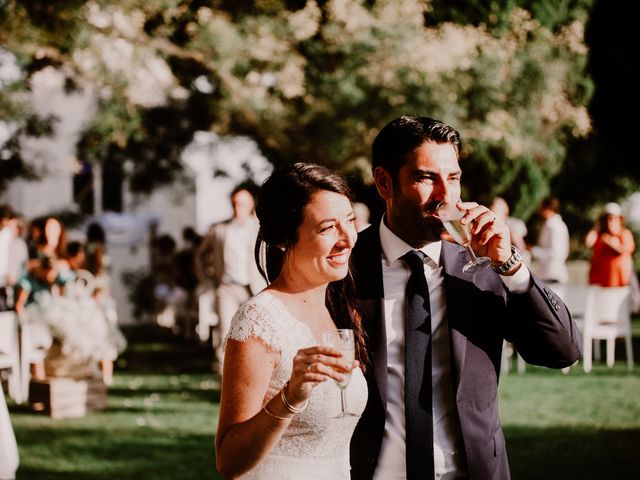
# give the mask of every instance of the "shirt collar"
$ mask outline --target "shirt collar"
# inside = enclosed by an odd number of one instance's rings
[[[380,225],[380,235],[381,247],[386,260],[391,264],[408,252],[415,249],[408,244],[388,228],[384,221],[386,216],[382,217]],[[441,240],[428,243],[417,250],[421,251],[438,266],[440,265],[440,256],[442,245]]]

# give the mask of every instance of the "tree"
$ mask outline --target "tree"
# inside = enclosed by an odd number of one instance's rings
[[[584,20],[567,10],[563,21],[542,23],[529,12],[508,2],[499,3],[499,22],[483,21],[484,9],[477,10],[467,24],[454,24],[441,14],[447,9],[437,1],[401,0],[331,0],[238,2],[193,0],[131,0],[104,2],[54,2],[55,6],[35,8],[16,0],[6,2],[0,24],[7,47],[21,59],[27,73],[48,63],[66,71],[74,88],[92,88],[97,98],[97,114],[79,144],[79,158],[95,162],[121,163],[133,190],[147,192],[162,184],[172,182],[181,171],[180,153],[195,131],[210,129],[222,134],[247,134],[254,138],[274,165],[302,160],[326,164],[342,172],[367,179],[369,147],[378,129],[399,114],[428,114],[459,127],[467,146],[464,152],[466,197],[486,201],[498,193],[510,199],[516,215],[526,218],[548,189],[550,181],[562,168],[568,142],[591,131],[586,106],[592,89],[585,73],[587,52],[583,39]]]

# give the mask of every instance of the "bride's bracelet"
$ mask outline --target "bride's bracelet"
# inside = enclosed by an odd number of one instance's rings
[[[280,396],[283,403],[286,408],[292,413],[297,414],[303,412],[307,408],[309,403],[309,399],[306,400],[302,407],[294,407],[288,400],[286,396],[285,391],[289,384],[288,380],[283,387],[280,392]]]
[[[279,416],[273,413],[268,409],[267,404],[266,403],[265,406],[263,408],[264,411],[270,416],[279,420],[285,421],[290,420],[294,417],[285,417]]]

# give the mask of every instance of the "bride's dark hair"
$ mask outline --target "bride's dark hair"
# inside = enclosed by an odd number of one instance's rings
[[[273,281],[280,273],[289,248],[298,242],[298,228],[302,223],[305,208],[318,191],[330,191],[343,195],[352,200],[351,192],[345,180],[324,166],[301,162],[279,168],[266,180],[259,191],[256,206],[256,214],[261,224],[255,248],[255,259],[261,274],[269,282]],[[356,339],[356,353],[363,366],[367,363],[368,357],[365,349],[364,332],[362,328],[361,316],[355,303],[355,287],[350,268],[347,276],[343,279],[329,283],[326,296],[326,305],[338,328],[353,328]]]

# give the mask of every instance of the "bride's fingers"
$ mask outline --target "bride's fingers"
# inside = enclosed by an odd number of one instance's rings
[[[323,381],[327,380],[329,378],[333,379],[339,382],[343,380],[343,375],[335,370],[335,369],[321,363],[314,363],[309,366],[307,373],[305,374],[305,378],[311,380],[311,378],[318,378],[322,377]]]
[[[316,371],[323,371],[325,369],[311,368],[315,366],[322,366],[334,370],[334,369],[342,372],[346,372],[352,369],[352,363],[341,358],[328,357],[324,356],[315,356],[301,357],[299,362],[295,362],[294,367],[303,372],[303,373],[307,373],[311,370]]]

